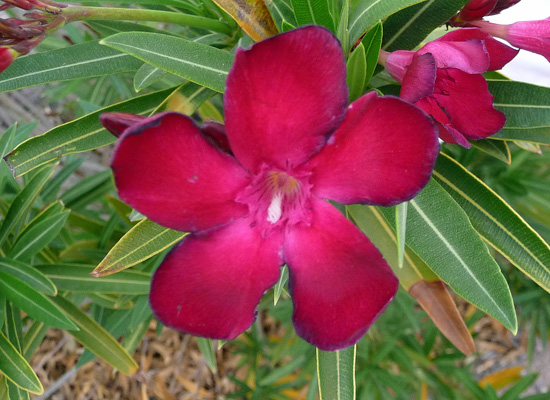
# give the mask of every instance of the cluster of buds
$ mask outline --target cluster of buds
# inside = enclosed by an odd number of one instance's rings
[[[450,20],[450,25],[455,26],[464,26],[477,27],[489,35],[503,39],[509,42],[512,46],[542,55],[550,62],[550,18],[536,21],[522,21],[507,25],[496,24],[483,20],[483,17],[500,13],[501,11],[518,3],[521,0],[470,0],[461,11]]]
[[[6,69],[11,63],[16,56],[27,54],[44,39],[48,31],[56,28],[63,24],[66,20],[60,15],[61,9],[66,5],[49,0],[9,0],[0,5],[0,11],[15,7],[33,12],[24,14],[25,19],[13,18],[0,18],[0,72]]]

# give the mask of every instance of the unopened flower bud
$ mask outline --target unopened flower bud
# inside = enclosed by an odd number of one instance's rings
[[[15,56],[14,52],[10,49],[5,47],[0,47],[0,73],[1,73],[10,66],[15,57]]]

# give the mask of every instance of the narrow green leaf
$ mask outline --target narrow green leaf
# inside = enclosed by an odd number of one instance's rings
[[[514,210],[496,193],[452,158],[442,154],[438,159],[434,173],[435,178],[463,209],[467,214],[473,226],[488,243],[507,258],[519,269],[527,275],[543,288],[550,292],[550,247],[523,219],[518,213]]]
[[[0,271],[0,290],[7,299],[34,319],[44,322],[52,326],[62,329],[72,330],[77,328],[60,309],[56,307],[48,297],[41,293],[25,282],[10,274]]]
[[[183,238],[186,233],[169,229],[161,226],[147,219],[143,219],[130,230],[111,250],[104,259],[93,272],[94,276],[99,277],[115,273],[141,262],[162,251]]]
[[[349,28],[350,34],[350,44],[353,45],[361,36],[366,31],[377,22],[385,19],[390,15],[404,8],[422,1],[423,0],[358,0],[352,8],[350,15],[350,24]]]
[[[66,163],[64,167],[57,172],[44,186],[41,192],[41,198],[46,202],[53,202],[57,197],[62,185],[80,166],[84,162],[84,158],[78,158],[74,160]]]
[[[378,23],[375,25],[367,32],[362,40],[362,43],[365,48],[366,61],[366,65],[365,86],[369,83],[374,73],[375,69],[378,64],[378,59],[382,43],[383,31],[383,25],[379,20]]]
[[[152,33],[131,32],[113,35],[102,40],[100,43],[127,53],[139,59],[152,65],[201,85],[222,93],[225,91],[225,81],[229,70],[233,62],[233,55],[226,51],[173,36]]]
[[[356,394],[355,369],[356,349],[356,345],[343,350],[332,352],[328,352],[317,349],[317,370],[320,400],[356,400]]]
[[[461,8],[466,4],[468,0],[426,0],[405,9],[389,17],[384,23],[384,39],[383,48],[388,51],[404,49],[412,49],[419,45],[428,35],[438,27],[443,25]]]
[[[21,388],[35,394],[42,394],[44,390],[38,378],[28,363],[1,331],[0,332],[0,370],[6,378],[7,378],[16,385]]]
[[[344,5],[343,3],[342,8],[337,30],[337,37],[341,43],[342,47],[345,57],[347,57],[350,49],[349,40],[349,28],[348,30],[349,22],[349,14],[351,5],[350,4],[351,0],[344,0]]]
[[[45,275],[32,266],[22,262],[2,257],[0,257],[0,271],[7,273],[20,279],[44,294],[53,296],[57,295],[57,290],[52,281],[48,279]]]
[[[288,376],[299,368],[303,366],[307,359],[305,354],[301,354],[286,364],[275,369],[267,374],[259,380],[258,384],[261,386],[269,386],[274,384],[282,378]]]
[[[420,258],[458,294],[505,325],[510,330],[515,333],[517,329],[516,316],[509,287],[501,272],[500,268],[490,254],[485,244],[473,227],[464,211],[441,186],[432,180],[408,205],[407,243]],[[380,207],[387,221],[393,226],[395,221],[393,209]]]
[[[214,346],[212,340],[207,338],[197,337],[197,341],[199,349],[205,360],[208,366],[213,373],[216,373],[217,369],[217,364],[216,355],[214,350]]]
[[[349,89],[349,94],[350,102],[352,102],[362,95],[365,85],[366,74],[367,66],[366,62],[365,49],[361,42],[352,53],[347,62],[347,82]]]
[[[90,276],[94,266],[78,264],[72,264],[52,265],[49,264],[45,265],[39,265],[35,267],[53,282],[59,290],[68,290],[76,292],[129,294],[134,295],[148,294],[149,290],[151,275],[138,271],[123,271],[117,274],[106,276],[100,279]]]
[[[4,158],[16,177],[20,176],[36,168],[59,158],[65,155],[87,151],[116,142],[116,137],[103,128],[99,120],[99,115],[106,112],[123,112],[147,115],[154,111],[157,106],[174,90],[168,89],[125,101],[102,109],[70,122],[56,127],[41,135],[32,138],[24,142]]]
[[[52,241],[59,233],[64,226],[65,223],[69,214],[69,210],[56,215],[53,215],[30,226],[26,229],[24,233],[19,236],[8,255],[8,257],[21,261],[25,261],[29,259],[40,251]]]
[[[14,124],[3,133],[0,137],[0,159],[4,157],[12,148],[14,141],[15,134],[16,132],[17,124]],[[8,169],[6,165],[0,161],[0,191],[3,191],[4,176],[8,173]]]
[[[163,70],[146,63],[144,63],[137,71],[133,79],[134,89],[138,92],[143,89],[160,80],[165,77],[168,73]]]
[[[311,24],[323,26],[335,33],[334,21],[329,11],[330,8],[328,0],[291,0],[294,11],[298,25],[307,25]]]
[[[0,399],[11,400],[9,395],[7,382],[7,378],[4,376],[0,376]]]
[[[26,360],[30,360],[33,355],[45,336],[49,328],[47,325],[40,321],[33,321],[33,322],[23,337],[22,344],[22,353]]]
[[[19,387],[12,382],[8,380],[7,382],[10,400],[28,400],[30,399],[29,392]]]
[[[511,164],[511,156],[509,148],[507,142],[505,141],[489,139],[483,139],[470,142],[472,146],[490,155],[508,164]]]
[[[440,278],[407,246],[405,246],[404,259],[404,263],[402,268],[398,267],[397,244],[397,238],[394,231],[385,219],[381,212],[375,207],[360,205],[353,205],[346,207],[353,220],[359,228],[372,242],[381,253],[392,269],[398,278],[401,285],[407,290],[420,280],[432,281]]]
[[[10,91],[51,82],[93,77],[137,70],[142,65],[139,61],[124,53],[99,45],[98,41],[90,41],[84,43],[41,53],[33,54],[18,58],[0,76],[0,92]]]
[[[60,198],[67,208],[76,209],[81,208],[103,196],[103,194],[109,193],[114,186],[112,176],[112,171],[109,169],[86,177],[66,191]],[[99,194],[98,196],[97,190],[99,190]]]
[[[297,25],[296,19],[294,13],[290,0],[269,0],[265,1],[266,5],[280,32],[285,32],[284,24],[296,27]]]
[[[495,107],[506,114],[507,121],[505,127],[491,138],[500,139],[514,140],[544,144],[550,144],[550,106],[547,99],[550,98],[550,88],[530,84],[521,82],[489,79],[488,82],[490,91],[494,98],[494,103]]]
[[[78,326],[79,330],[68,332],[77,340],[94,354],[125,374],[131,375],[137,370],[138,365],[128,353],[103,327],[82,311],[75,305],[62,297],[58,296],[52,299],[60,308],[64,310],[74,323]]]
[[[166,111],[176,111],[190,116],[199,109],[201,105],[215,94],[215,92],[203,86],[201,86],[191,82],[187,82],[175,90],[154,110],[153,114],[154,114]]]
[[[285,264],[282,269],[280,278],[274,288],[274,305],[276,306],[280,297],[284,290],[287,280],[288,282],[289,273],[288,268]]]
[[[104,20],[97,20],[93,21],[85,21],[84,23],[89,26],[103,37],[111,36],[112,35],[123,32],[134,32],[138,31],[141,32],[164,33],[163,31],[146,25],[123,21],[117,20],[118,21]]]
[[[396,234],[397,244],[398,264],[399,268],[403,268],[404,261],[404,257],[406,238],[406,232],[407,214],[408,202],[404,202],[395,207],[396,215]]]
[[[55,166],[47,166],[37,173],[28,183],[25,187],[16,197],[12,203],[2,224],[0,227],[0,249],[8,236],[20,221],[34,202],[44,184],[54,171]]]

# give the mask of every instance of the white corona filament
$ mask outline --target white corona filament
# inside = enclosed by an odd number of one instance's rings
[[[282,200],[283,194],[279,192],[280,193],[275,193],[267,211],[267,221],[273,224],[275,224],[281,218],[282,212]]]

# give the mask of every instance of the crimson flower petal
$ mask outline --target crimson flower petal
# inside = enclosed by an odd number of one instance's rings
[[[414,60],[407,69],[402,84],[400,94],[400,98],[409,102],[414,103],[422,98],[432,94],[434,90],[434,86],[436,78],[436,63],[432,54],[427,53],[413,59]]]
[[[393,298],[397,289],[398,281],[378,250],[353,224],[342,216],[332,205],[320,200],[313,200],[312,225],[298,224],[288,229],[285,239],[285,258],[289,266],[290,275],[289,286],[294,306],[293,322],[298,335],[320,349],[329,351],[338,350],[354,344],[364,335],[370,326]]]
[[[463,135],[452,126],[452,122],[443,110],[434,97],[429,96],[418,101],[414,104],[429,114],[435,119],[439,134],[440,139],[448,143],[458,144],[466,148],[470,148],[472,146]]]
[[[461,9],[459,16],[460,21],[468,21],[478,19],[490,14],[496,5],[498,0],[471,0]]]
[[[224,152],[231,154],[232,153],[227,136],[224,125],[214,120],[208,120],[203,123],[201,130],[207,139],[210,143]]]
[[[489,66],[489,56],[483,41],[471,39],[466,41],[459,42],[451,41],[439,41],[437,40],[430,42],[416,53],[420,55],[430,53],[435,57],[437,68],[457,68],[472,74],[477,73],[482,73],[487,71]]]
[[[490,71],[503,69],[502,68],[507,64],[517,55],[518,51],[495,39],[485,32],[484,32],[477,28],[462,28],[449,32],[436,41],[449,41],[458,42],[472,40],[482,40],[489,55],[489,63],[488,70]]]
[[[505,115],[493,107],[493,97],[489,92],[487,83],[484,77],[478,74],[468,74],[457,69],[438,70],[438,76],[436,80],[436,90],[433,95],[439,105],[445,109],[453,127],[464,135],[467,139],[474,140],[482,139],[494,134],[504,127],[506,120]]]
[[[195,231],[211,228],[248,214],[248,207],[234,201],[238,192],[249,184],[249,177],[245,170],[230,156],[210,145],[189,117],[175,113],[163,113],[134,124],[124,132],[116,146],[111,165],[114,173],[116,185],[121,199],[155,222],[170,228],[185,231]]]
[[[156,317],[169,327],[195,335],[217,339],[232,340],[251,325],[256,315],[255,309],[265,291],[276,283],[280,275],[282,236],[281,232],[275,232],[266,238],[262,237],[260,230],[250,226],[251,222],[245,217],[223,227],[204,233],[191,235],[181,241],[167,256],[154,274],[151,285],[150,298],[151,307]]]
[[[239,49],[227,80],[227,88],[224,100],[226,130],[232,150],[238,160],[252,172],[258,172],[263,162],[282,169],[302,163],[321,148],[327,138],[338,126],[345,116],[348,94],[344,56],[339,42],[328,30],[315,26],[309,26],[269,38],[256,44],[249,50]]]
[[[439,144],[436,130],[430,119],[418,108],[398,98],[388,97],[378,98],[374,91],[365,95],[350,105],[346,119],[319,154],[313,157],[305,168],[311,168],[312,193],[319,197],[333,200],[345,204],[364,203],[382,205],[393,205],[411,199],[427,184],[439,151]]]

